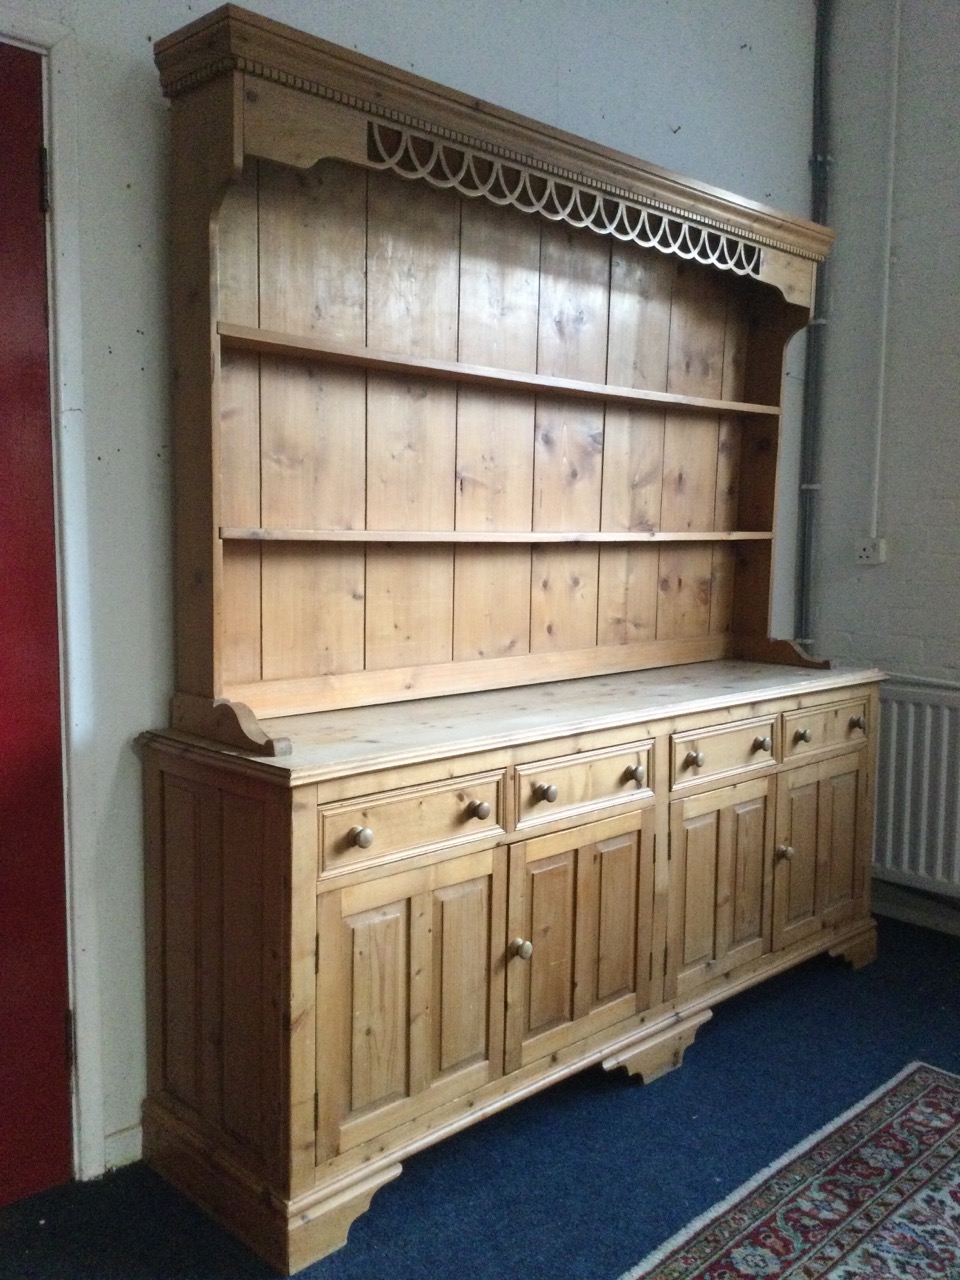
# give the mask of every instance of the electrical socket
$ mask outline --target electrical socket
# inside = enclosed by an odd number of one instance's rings
[[[854,547],[855,563],[859,565],[878,565],[886,562],[886,542],[884,538],[877,537],[873,538],[864,538],[856,541]]]

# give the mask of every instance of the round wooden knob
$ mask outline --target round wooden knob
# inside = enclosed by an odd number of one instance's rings
[[[645,780],[645,766],[639,763],[630,767],[626,771],[626,780],[633,781],[639,786],[644,784]]]
[[[469,803],[467,813],[469,817],[481,820],[485,820],[489,818],[491,811],[491,807],[488,801],[482,800],[474,800]]]
[[[849,726],[851,730],[859,730],[865,732],[867,727],[866,718],[862,715],[858,715],[850,718]]]
[[[348,837],[351,844],[357,847],[365,849],[371,847],[374,841],[374,834],[371,828],[366,827],[354,826],[349,830]]]
[[[788,845],[778,845],[776,849],[776,853],[779,858],[786,861],[790,861],[794,858],[795,852],[794,848]]]
[[[794,736],[796,742],[810,743],[813,737],[812,730],[808,728],[803,728],[796,731]]]
[[[690,751],[685,758],[684,763],[684,768],[701,767],[705,764],[705,754],[701,751]]]
[[[753,745],[755,751],[772,752],[772,740],[770,736],[759,736],[755,738]]]
[[[510,951],[513,956],[526,960],[532,956],[533,950],[533,945],[531,941],[518,938],[511,943]]]
[[[553,784],[547,784],[539,783],[534,788],[534,799],[537,801],[544,801],[550,803],[556,802],[558,795],[558,788]]]

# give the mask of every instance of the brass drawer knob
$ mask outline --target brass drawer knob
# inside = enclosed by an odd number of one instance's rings
[[[532,955],[533,951],[533,945],[531,941],[517,938],[510,945],[510,955],[525,960],[529,959]]]
[[[633,781],[640,787],[645,783],[646,773],[644,764],[639,763],[628,768],[625,775],[627,781]]]
[[[533,792],[534,801],[544,801],[548,803],[554,803],[558,797],[558,789],[556,785],[540,783],[535,785]]]
[[[858,730],[866,732],[867,724],[865,716],[861,715],[857,715],[850,718],[849,726],[851,730]]]
[[[769,736],[759,736],[754,739],[753,747],[756,752],[772,752],[772,738]]]
[[[348,833],[348,839],[351,844],[357,847],[364,849],[371,847],[374,841],[374,833],[369,827],[353,826]]]
[[[684,768],[701,767],[705,764],[705,756],[704,752],[698,750],[688,752],[684,760]]]
[[[467,817],[485,820],[489,818],[491,813],[491,805],[485,800],[474,799],[469,804],[467,810]]]
[[[776,851],[777,857],[785,861],[790,861],[794,858],[795,854],[794,848],[788,845],[782,844],[776,847]]]
[[[796,742],[808,743],[812,742],[813,734],[811,729],[806,728],[796,730],[794,737]]]

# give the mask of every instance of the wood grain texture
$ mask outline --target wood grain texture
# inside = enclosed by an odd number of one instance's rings
[[[406,354],[452,360],[457,358],[457,308],[460,249],[460,201],[453,195],[386,175],[370,175],[367,212],[367,342],[371,347]]]
[[[175,735],[150,735],[146,746],[151,1090],[143,1116],[147,1158],[285,1271],[330,1252],[407,1155],[592,1062],[654,1076],[675,1066],[714,1002],[822,951],[864,959],[874,945],[868,900],[871,735],[840,732],[878,677],[793,673],[718,661],[734,651],[789,661],[789,649],[767,645],[784,343],[808,315],[814,259],[825,251],[828,234],[227,6],[156,46],[173,104],[178,654]],[[612,210],[640,201],[652,216],[742,239],[766,283],[623,242],[614,234],[502,206],[515,180],[542,194],[556,177]],[[466,162],[487,193],[438,189]],[[811,742],[788,748],[790,717],[810,712]],[[406,176],[377,169],[395,144]],[[709,759],[688,769],[680,762],[695,744]],[[778,861],[775,840],[799,846]]]
[[[660,553],[656,546],[644,547],[601,548],[599,559],[598,621],[597,644],[602,645],[642,643],[656,639],[659,584]]]
[[[297,334],[318,336],[334,342],[366,343],[366,300],[365,277],[367,174],[358,167],[326,161],[305,172],[262,161],[260,167],[259,222],[260,268],[260,327]]]
[[[526,532],[532,529],[534,450],[534,407],[532,401],[502,393],[487,393],[461,387],[457,400],[456,485],[455,523],[457,532]]]
[[[479,201],[462,201],[460,234],[458,360],[463,363],[534,373],[537,367],[537,343],[540,294],[540,253],[541,221]]]
[[[378,546],[367,553],[366,618],[366,669],[373,670],[409,665],[444,663],[451,660],[453,637],[453,553],[443,548],[427,548],[413,561],[402,547]],[[424,626],[424,618],[430,619],[430,626]]]
[[[490,546],[481,548],[458,547],[455,559],[453,661],[461,661],[526,654],[530,649],[531,553],[528,548]]]
[[[531,619],[531,653],[585,649],[597,644],[597,588],[599,572],[599,557],[595,548],[562,548],[543,546],[534,550],[532,560]]]
[[[260,382],[261,419],[259,449],[262,473],[261,523],[279,528],[320,527],[332,529],[363,528],[366,505],[366,380],[362,374],[263,358]]]
[[[365,558],[361,549],[334,549],[326,546],[279,543],[263,548],[262,587],[263,616],[262,625],[263,679],[318,676],[356,670],[363,665],[365,640]]]

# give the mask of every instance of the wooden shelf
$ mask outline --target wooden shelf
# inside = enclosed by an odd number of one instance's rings
[[[781,411],[778,406],[638,389],[447,361],[417,358],[360,347],[334,345],[306,336],[298,336],[220,321],[216,327],[222,343],[227,348],[280,357],[306,359],[393,374],[420,376],[493,389],[570,397],[596,402],[671,407],[706,413],[730,413],[780,418]]]
[[[773,533],[757,531],[625,531],[621,532],[539,531],[348,530],[297,529],[225,526],[220,528],[220,538],[225,541],[356,543],[463,544],[469,545],[486,544],[527,545],[556,544],[632,544],[692,542],[697,543],[746,541],[753,542],[772,541]]]

